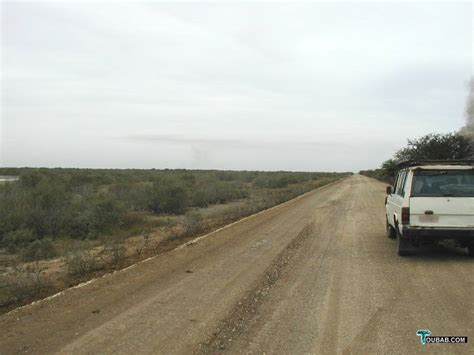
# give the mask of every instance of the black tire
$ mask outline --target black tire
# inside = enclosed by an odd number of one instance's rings
[[[396,231],[388,222],[388,220],[386,220],[386,231],[387,237],[391,239],[395,239],[397,236]]]
[[[397,236],[398,254],[400,256],[409,256],[410,254],[410,242],[404,238],[402,236],[398,230],[396,232]]]
[[[468,244],[467,250],[468,248],[468,254],[470,257],[474,257],[474,243],[473,243],[469,245]]]

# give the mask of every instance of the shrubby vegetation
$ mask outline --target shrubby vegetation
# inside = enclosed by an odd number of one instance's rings
[[[381,181],[392,183],[397,171],[397,167],[398,161],[394,159],[389,159],[384,162],[380,168],[372,170],[361,170],[359,173],[362,175],[368,176],[377,179]]]
[[[63,238],[70,238],[78,240],[93,240],[102,235],[112,234],[118,230],[126,230],[142,223],[142,216],[163,214],[180,215],[195,207],[206,207],[212,204],[222,204],[240,199],[261,198],[265,194],[267,201],[266,205],[280,202],[315,187],[307,184],[324,178],[334,179],[344,175],[335,173],[305,173],[283,172],[159,170],[122,170],[2,168],[0,174],[20,176],[19,181],[0,185],[0,247],[11,253],[23,254],[26,260],[31,260],[38,252],[45,258],[55,256],[51,242]]]
[[[474,147],[474,142],[467,136],[459,133],[437,134],[432,133],[421,137],[417,139],[409,139],[407,146],[396,152],[393,158],[386,161],[382,164],[381,168],[373,170],[363,170],[359,173],[364,175],[388,182],[392,182],[397,171],[397,163],[408,160],[448,160],[465,159],[470,158]]]
[[[395,154],[395,159],[398,161],[411,160],[449,160],[464,159],[470,157],[472,146],[472,142],[466,136],[456,133],[450,133],[446,134],[429,134],[416,139],[411,140],[409,139],[406,147],[401,149]]]

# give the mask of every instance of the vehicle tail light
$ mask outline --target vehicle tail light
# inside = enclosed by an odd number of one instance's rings
[[[401,224],[404,225],[408,225],[410,222],[410,209],[407,207],[403,207],[401,211]]]

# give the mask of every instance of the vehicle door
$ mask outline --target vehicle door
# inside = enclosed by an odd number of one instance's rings
[[[474,169],[466,170],[420,170],[414,172],[413,185],[410,201],[410,224],[417,227],[460,228],[474,228]]]
[[[388,216],[390,223],[394,226],[400,221],[401,215],[401,210],[403,206],[403,202],[405,193],[405,184],[407,179],[408,173],[407,171],[402,171],[398,173],[397,179],[392,192],[388,197],[388,210],[389,216]]]

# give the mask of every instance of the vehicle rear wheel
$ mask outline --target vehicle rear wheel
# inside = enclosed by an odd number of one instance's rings
[[[474,257],[474,243],[470,243],[472,244],[468,245],[467,250],[468,248],[468,254],[470,257]]]
[[[400,232],[396,231],[397,237],[398,251],[398,255],[401,256],[409,256],[410,254],[410,242],[401,236]]]
[[[388,220],[386,220],[386,231],[387,237],[391,239],[395,239],[397,235],[395,230],[388,222]]]

